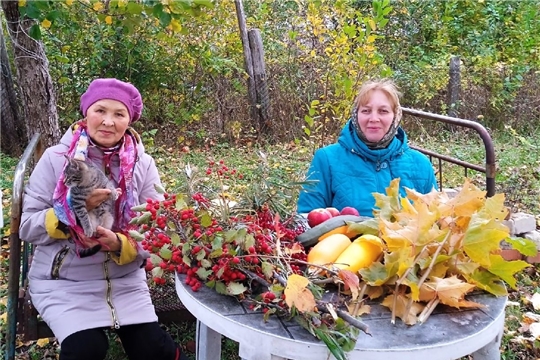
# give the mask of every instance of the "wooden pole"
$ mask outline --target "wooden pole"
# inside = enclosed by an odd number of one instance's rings
[[[448,116],[453,117],[457,117],[459,112],[458,111],[460,96],[460,59],[458,56],[454,56],[450,59],[449,70],[449,80],[447,90],[447,96]]]
[[[248,99],[250,110],[250,116],[252,124],[256,128],[258,128],[259,120],[258,121],[257,102],[256,87],[253,72],[253,68],[252,57],[249,42],[242,0],[235,0],[235,4],[238,23],[239,25],[240,35],[242,42],[244,54],[244,61],[245,67],[248,77],[247,81]]]
[[[252,29],[248,31],[248,36],[252,59],[253,69],[253,76],[255,83],[257,106],[256,108],[258,117],[259,134],[266,134],[271,129],[271,125],[269,122],[269,108],[270,104],[264,58],[264,51],[261,34],[259,29]]]

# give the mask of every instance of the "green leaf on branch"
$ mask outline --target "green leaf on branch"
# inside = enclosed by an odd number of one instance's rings
[[[201,226],[206,227],[208,227],[212,225],[212,216],[207,212],[203,212],[201,215],[201,221],[200,219]]]
[[[141,241],[145,239],[144,235],[135,230],[130,230],[128,233],[130,237],[131,237],[137,241]]]
[[[154,189],[160,194],[164,194],[166,192],[164,187],[162,185],[158,184],[154,184]]]
[[[211,269],[207,269],[200,267],[196,272],[197,275],[201,280],[206,281],[206,280],[210,274],[211,275],[213,271]]]
[[[135,212],[140,212],[146,210],[146,204],[142,204],[134,206],[130,209]]]
[[[151,272],[153,277],[156,277],[161,278],[163,275],[163,269],[160,267],[154,267]]]
[[[127,11],[129,14],[136,15],[140,15],[143,11],[143,9],[141,5],[137,3],[129,1],[127,5]]]
[[[242,284],[243,283],[234,282],[230,282],[227,286],[227,294],[235,296],[243,293],[246,291],[247,291],[247,287]]]
[[[171,244],[175,246],[179,245],[181,241],[180,236],[175,232],[171,232],[169,235],[171,240]]]
[[[40,26],[37,24],[33,24],[29,31],[29,35],[34,39],[37,40],[41,40],[41,33]]]
[[[159,252],[159,256],[163,259],[166,260],[170,260],[172,256],[172,252],[169,248],[168,245],[170,244],[167,244],[161,248]]]
[[[150,260],[153,266],[156,266],[160,264],[162,260],[158,255],[154,254],[150,254]]]
[[[144,212],[141,216],[137,218],[137,224],[144,224],[148,223],[152,216],[153,215],[149,212]]]
[[[176,210],[179,210],[187,208],[187,203],[183,195],[181,194],[177,194],[176,197],[176,201],[175,206]]]
[[[191,258],[186,255],[184,256],[183,257],[183,263],[188,266],[191,267]]]
[[[266,278],[272,278],[273,273],[274,269],[274,266],[268,262],[264,261],[263,261],[261,265],[262,271]]]
[[[227,286],[221,281],[217,281],[216,284],[215,288],[217,293],[225,295],[229,295],[227,290]]]

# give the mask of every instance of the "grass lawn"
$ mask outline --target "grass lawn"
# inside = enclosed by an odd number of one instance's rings
[[[313,144],[283,144],[263,147],[251,146],[235,146],[219,143],[209,147],[181,151],[182,146],[172,147],[155,147],[148,150],[154,157],[160,170],[164,186],[170,192],[175,192],[184,185],[179,174],[187,163],[203,169],[210,158],[216,161],[223,159],[230,168],[234,168],[243,174],[245,182],[255,181],[263,177],[294,180],[300,180],[306,171],[312,155]],[[540,185],[540,134],[534,134],[526,138],[506,132],[502,135],[493,136],[498,160],[497,192],[505,192],[508,205],[513,211],[521,211],[537,215],[540,214],[539,193]],[[518,276],[518,289],[510,291],[506,325],[501,352],[501,359],[526,360],[540,357],[540,347],[537,341],[529,339],[528,326],[523,314],[535,311],[531,302],[531,295],[538,291],[538,266],[532,266]],[[4,222],[1,257],[0,288],[0,321],[2,341],[0,347],[4,351],[6,297],[9,248],[7,242],[9,230],[9,208],[11,204],[11,186],[13,173],[17,160],[2,155],[1,159],[2,171],[0,178],[0,184],[3,194]],[[437,138],[423,134],[413,137],[419,146],[475,163],[483,163],[483,147],[461,134],[438,134]],[[17,359],[57,359],[58,347],[53,338],[36,342],[23,343],[19,341]],[[190,358],[194,359],[194,324],[176,324],[168,327],[168,331],[183,346]],[[459,186],[463,180],[463,174],[459,168],[448,168],[443,173],[446,186]],[[110,349],[108,359],[120,360],[125,359],[119,342],[114,335],[110,337]],[[237,344],[224,338],[223,347],[223,359],[230,360],[239,358],[237,354]],[[483,175],[472,173],[468,175],[477,183],[481,184]],[[283,199],[284,203],[292,209],[295,202],[295,197]],[[238,183],[238,188],[229,190],[233,199],[236,191],[242,191],[242,183]],[[260,165],[262,161],[266,162],[264,173]]]

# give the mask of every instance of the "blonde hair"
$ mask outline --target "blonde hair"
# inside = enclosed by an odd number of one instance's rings
[[[379,80],[372,80],[364,83],[360,89],[354,103],[355,108],[357,109],[361,106],[365,105],[369,100],[372,92],[378,90],[383,91],[387,96],[392,104],[392,109],[395,115],[399,113],[400,103],[399,98],[401,94],[398,90],[397,87],[393,81],[389,79],[381,79]]]

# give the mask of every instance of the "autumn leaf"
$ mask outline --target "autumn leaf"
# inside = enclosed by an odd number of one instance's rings
[[[466,283],[455,276],[447,278],[433,278],[433,281],[425,282],[420,289],[420,294],[419,299],[426,302],[439,297],[440,302],[447,305],[458,308],[465,307],[475,308],[484,306],[481,304],[465,300],[465,295],[474,289],[475,285]]]
[[[471,274],[463,274],[468,282],[475,284],[478,288],[486,291],[496,296],[506,296],[507,292],[506,288],[499,277],[482,268],[479,268]]]
[[[302,276],[296,274],[292,274],[287,281],[287,285],[284,292],[286,297],[285,300],[287,304],[290,308],[295,307],[301,312],[313,311],[316,305],[315,299],[311,291],[307,287],[309,283],[308,279]]]
[[[359,286],[359,279],[357,275],[352,272],[348,270],[339,270],[338,275],[340,279],[344,282],[345,290],[349,290],[350,289],[353,301],[354,300],[356,300],[358,296]]]
[[[380,225],[381,237],[385,242],[389,250],[391,251],[408,246],[422,246],[433,241],[436,238],[441,237],[442,232],[436,225],[440,216],[437,211],[431,211],[425,202],[420,202],[409,208],[410,212],[402,211],[394,213],[394,221],[389,221],[384,219],[380,219]]]
[[[355,235],[362,234],[379,235],[379,223],[378,219],[372,218],[364,221],[358,222],[347,222],[348,226],[349,226],[347,232]]]
[[[415,265],[415,258],[414,249],[410,247],[406,247],[392,252],[388,252],[384,254],[383,262],[386,269],[386,274],[388,280],[393,276],[401,278],[408,269]]]
[[[500,242],[509,236],[508,229],[505,225],[492,219],[483,218],[480,214],[473,214],[468,228],[463,239],[463,248],[466,254],[470,257],[472,261],[476,262],[483,266],[488,267],[490,266],[490,253],[491,253],[499,249]]]
[[[504,220],[507,216],[509,211],[507,207],[504,204],[505,198],[504,194],[496,194],[486,199],[484,206],[481,212],[484,217],[494,219],[500,221]]]
[[[516,289],[516,280],[513,275],[518,272],[531,265],[526,262],[521,260],[515,261],[506,261],[502,256],[493,254],[489,256],[491,265],[488,269],[489,272],[498,276],[514,289]]]
[[[397,268],[395,268],[396,263],[384,264],[379,262],[375,262],[370,265],[370,267],[358,270],[360,275],[361,275],[362,279],[372,286],[381,286],[387,282],[390,278],[396,274]]]
[[[516,237],[510,237],[505,239],[506,242],[510,244],[512,248],[518,250],[521,254],[534,257],[538,254],[538,251],[535,243],[531,240],[526,238]]]
[[[452,199],[445,205],[453,209],[454,216],[458,217],[461,216],[469,216],[477,211],[484,205],[486,198],[485,199],[486,192],[478,190],[473,184],[471,184],[469,179],[467,179],[462,187],[461,191]]]
[[[41,338],[36,341],[36,343],[39,347],[43,347],[47,345],[48,343],[49,345],[49,338]]]
[[[386,189],[386,195],[378,193],[373,193],[375,200],[375,206],[379,209],[374,210],[375,217],[391,221],[394,213],[400,211],[399,184],[400,179],[398,178],[392,180],[390,184]]]
[[[299,243],[295,243],[290,247],[288,247],[284,248],[284,253],[288,255],[292,255],[294,254],[301,253],[304,251],[303,246]]]
[[[371,306],[366,304],[364,301],[360,306],[355,302],[349,302],[347,303],[346,304],[347,310],[350,315],[354,317],[357,317],[365,314],[369,314],[371,311]]]
[[[430,192],[426,194],[423,194],[413,189],[405,188],[406,193],[408,199],[412,201],[414,204],[418,204],[422,203],[427,205],[430,210],[435,209],[440,212],[442,205],[448,203],[450,199],[446,193],[438,191],[434,189]],[[441,214],[440,217],[444,217],[449,214]]]
[[[364,293],[369,299],[376,299],[380,297],[384,294],[384,290],[382,287],[378,286],[370,286],[368,285]]]
[[[412,325],[416,324],[417,320],[417,315],[422,312],[425,306],[417,302],[413,302],[410,308],[409,312],[405,312],[408,306],[409,299],[406,295],[398,294],[396,300],[395,315],[400,318],[401,318],[404,323],[408,325]],[[392,309],[394,305],[394,300],[395,294],[393,294],[388,296],[382,301],[381,305],[385,306],[390,309]]]

